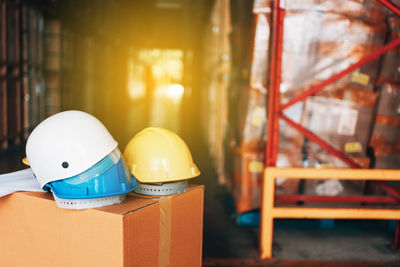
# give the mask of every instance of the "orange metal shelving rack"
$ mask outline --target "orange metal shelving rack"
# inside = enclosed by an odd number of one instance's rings
[[[284,105],[280,104],[281,65],[283,41],[283,27],[285,11],[280,4],[280,0],[273,0],[272,45],[270,68],[270,84],[268,94],[268,116],[267,143],[265,151],[265,165],[261,211],[260,238],[260,252],[263,259],[272,257],[273,218],[308,218],[321,219],[325,218],[350,219],[385,219],[400,220],[400,192],[387,185],[384,181],[400,181],[400,170],[371,170],[361,169],[358,164],[314,134],[284,115],[283,111],[294,104],[320,91],[326,86],[334,82],[384,54],[388,51],[400,45],[400,38],[389,43],[342,71],[294,98]],[[279,119],[284,120],[287,124],[296,129],[306,137],[346,163],[354,169],[323,169],[301,168],[275,168],[277,159],[279,139]],[[330,197],[320,196],[306,196],[302,195],[294,196],[275,196],[275,181],[277,177],[311,179],[335,179],[358,180],[369,180],[376,181],[389,193],[391,197],[361,196],[334,196]],[[361,208],[357,209],[343,208],[338,209],[328,208],[275,207],[274,203],[276,200],[289,201],[332,202],[360,203],[396,204],[395,209],[367,209]],[[396,14],[400,16],[400,8],[386,0],[377,0]],[[396,229],[394,246],[397,246],[399,242],[400,226],[398,222]]]

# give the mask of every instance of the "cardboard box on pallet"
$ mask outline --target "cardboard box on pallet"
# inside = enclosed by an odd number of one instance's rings
[[[240,213],[260,208],[261,198],[261,183],[263,175],[264,165],[264,151],[266,142],[267,114],[267,94],[265,90],[252,88],[244,88],[241,95],[238,115],[240,128],[240,135],[239,147],[234,151],[233,170],[233,180],[230,187],[234,200],[237,211]],[[303,137],[298,132],[287,125],[280,125],[280,135],[281,141],[278,150],[277,167],[300,167],[302,163],[302,151]],[[280,177],[276,182],[276,186],[277,194],[293,194],[297,193],[299,185],[299,180]],[[286,115],[295,121],[299,121],[298,115],[302,109],[302,105],[295,105]]]
[[[224,149],[224,145],[227,126],[227,116],[228,104],[227,89],[229,84],[231,63],[230,49],[230,41],[229,37],[231,32],[231,23],[229,14],[230,10],[230,2],[225,0],[219,0],[214,3],[211,11],[209,24],[207,25],[206,38],[207,45],[205,53],[204,71],[208,79],[204,79],[204,87],[207,89],[202,91],[204,101],[203,106],[207,107],[202,110],[202,114],[203,128],[207,137],[209,150],[214,162],[217,171],[219,183],[225,183],[226,181],[224,169],[225,165]]]
[[[322,91],[315,97],[311,98],[306,101],[302,124],[314,133],[343,153],[357,164],[364,168],[368,168],[370,164],[370,160],[366,155],[370,131],[372,125],[377,95],[376,93],[354,88],[339,88],[333,91]],[[313,195],[326,195],[330,196],[339,195],[363,195],[366,181],[328,180],[305,180],[304,194]],[[335,156],[324,150],[312,141],[306,142],[307,158],[307,167],[320,168],[348,168],[350,166]]]
[[[261,189],[264,166],[264,151],[250,152],[242,151],[239,149],[235,149],[234,168],[234,176],[231,191],[237,213],[241,213],[259,208],[261,203]]]
[[[245,212],[260,208],[261,200],[261,195],[262,181],[264,173],[264,150],[252,151],[245,151],[238,148],[235,150],[234,167],[234,175],[231,187],[231,191],[234,201],[236,210],[239,214]],[[276,182],[276,194],[297,194],[300,180],[280,178]],[[299,166],[298,158],[296,154],[293,154],[288,151],[284,151],[278,154],[278,160],[277,167],[288,167]]]
[[[282,61],[282,78],[280,89],[284,101],[289,100],[293,97],[352,65],[362,58],[375,51],[385,44],[386,24],[379,18],[373,23],[356,12],[350,17],[351,9],[343,10],[344,14],[334,11],[326,1],[321,4],[316,4],[320,9],[313,8],[311,5],[307,10],[307,4],[300,1],[296,7],[295,1],[287,1],[288,9],[285,14]],[[354,87],[369,91],[373,91],[379,67],[379,58],[365,65],[326,88],[335,89],[339,86]]]
[[[375,93],[349,88],[344,88],[331,92],[326,92],[320,93],[328,97],[317,96],[306,100],[305,109],[302,118],[302,125],[327,142],[340,151],[350,156],[365,157],[372,125],[377,94]],[[316,153],[324,150],[310,141],[307,147],[309,153]]]
[[[280,87],[283,101],[289,100],[294,96],[311,86],[314,80],[315,72],[315,66],[317,62],[317,57],[318,41],[321,30],[321,13],[310,10],[295,11],[287,10],[285,14],[283,34],[282,68],[282,77]]]
[[[348,17],[332,13],[324,13],[318,47],[318,62],[315,68],[319,71],[316,76],[318,80],[322,81],[345,69],[378,49],[384,44],[386,32],[386,24],[383,22],[376,24],[370,24],[360,20],[352,19]],[[344,86],[350,86],[370,91],[373,91],[375,81],[377,76],[379,65],[379,58],[361,67],[356,71],[351,74],[334,83],[335,87],[339,85]]]
[[[240,95],[239,106],[238,110],[236,112],[239,123],[239,140],[242,150],[249,151],[258,151],[262,150],[265,146],[266,137],[267,105],[267,101],[266,90],[249,88],[243,88],[243,89]]]
[[[372,134],[369,145],[373,148],[375,156],[375,168],[396,169],[400,168],[400,90],[400,86],[392,83],[384,83],[379,89],[380,96],[379,99]]]
[[[365,21],[371,23],[376,23],[383,22],[387,13],[387,9],[381,4],[374,0],[362,0],[364,1],[356,0],[291,0],[281,2],[281,6],[287,10],[309,10],[327,13],[334,13],[349,17],[350,18]],[[263,3],[263,0],[258,1]]]
[[[374,168],[379,169],[399,169],[400,167],[400,154],[380,154],[376,156],[375,157],[375,163]],[[398,182],[394,182],[391,184],[397,184],[398,187],[399,185],[399,183]]]
[[[380,84],[386,82],[400,82],[400,47],[398,46],[386,52],[382,57],[382,62],[379,77],[377,82]],[[390,36],[389,34],[388,42],[392,41],[400,37],[400,18],[396,16],[396,17],[388,17],[388,23],[390,31]]]
[[[203,195],[205,187],[192,185],[185,193],[158,198],[144,197],[130,194],[125,201],[119,204],[100,208],[81,210],[66,210],[57,207],[50,193],[18,192],[0,199],[0,233],[2,240],[0,244],[0,263],[5,266],[161,266],[201,266],[202,252]]]
[[[370,145],[373,149],[376,157],[383,154],[396,154],[400,155],[400,118],[395,119],[393,118],[388,118],[382,119],[382,114],[381,116],[377,115],[372,135],[370,141]],[[400,165],[395,167],[400,168]]]
[[[266,142],[267,134],[267,94],[266,90],[250,88],[243,88],[242,93],[241,91],[237,114],[239,129],[239,142],[241,150],[246,151],[259,151],[264,150]],[[284,142],[280,142],[279,152],[286,152],[289,146],[291,150],[295,149],[298,154],[301,158],[301,148],[303,141],[303,136],[297,131],[284,123],[281,123],[280,128],[280,137],[284,139]],[[299,122],[302,109],[302,105],[297,104],[292,107],[284,114],[293,120]]]
[[[374,164],[373,168],[378,169],[399,169],[400,167],[400,153],[394,154],[390,154],[380,153],[376,155],[375,154]],[[381,185],[371,181],[368,181],[366,185],[366,194],[379,195],[392,195],[383,189]],[[386,182],[386,184],[393,188],[397,189],[398,192],[400,189],[400,184],[397,180],[392,182]]]
[[[384,22],[387,13],[387,9],[381,4],[378,1],[372,0],[361,1],[357,0],[319,0],[316,6],[319,10],[324,10],[324,12],[330,12],[335,13],[346,16],[350,18],[364,21],[372,24]]]
[[[258,14],[265,13],[269,13],[271,12],[272,4],[272,0],[254,0],[253,5],[253,13]]]
[[[386,83],[379,87],[379,98],[377,106],[377,111],[375,112],[379,115],[381,115],[393,117],[400,117],[400,84],[388,83]]]
[[[271,17],[271,13],[261,13],[256,15],[255,30],[253,42],[253,48],[250,73],[250,85],[252,88],[267,89],[268,64],[268,59],[269,43],[270,35]]]

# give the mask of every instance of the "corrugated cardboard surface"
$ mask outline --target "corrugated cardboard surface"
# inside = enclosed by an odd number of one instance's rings
[[[241,150],[239,148],[235,150],[234,167],[234,172],[231,191],[237,213],[241,213],[260,208],[262,195],[261,193],[262,187],[262,182],[264,171],[264,150],[252,151]],[[276,180],[276,194],[278,195],[297,194],[299,190],[299,179],[286,179],[281,177]],[[295,163],[296,155],[291,155],[279,152],[278,157],[278,163],[282,167],[292,167],[297,165],[290,165]]]
[[[303,117],[302,125],[307,128],[340,151],[352,156],[365,157],[374,115],[374,108],[369,106],[360,105],[352,101],[345,100],[341,100],[331,97],[320,97],[316,97],[307,99]],[[321,148],[313,143],[309,143],[308,149],[310,153],[322,152]]]
[[[1,237],[0,248],[0,266],[200,266],[202,249],[203,186],[191,186],[189,190],[182,194],[159,198],[141,198],[131,195],[121,204],[94,209],[80,210],[67,210],[58,208],[50,193],[41,193],[19,192],[0,199],[0,233]]]
[[[400,49],[398,46],[395,48],[390,50],[383,55],[379,80],[378,78],[378,83],[389,82],[400,82]],[[387,42],[392,41],[398,38],[400,31],[400,19],[396,16],[388,17],[387,20],[390,29],[390,33]]]
[[[236,210],[239,214],[248,211],[259,208],[261,203],[261,186],[264,167],[263,157],[264,155],[263,151],[258,151],[250,152],[237,149],[235,150],[234,167],[234,173],[232,187],[232,194],[234,201]]]

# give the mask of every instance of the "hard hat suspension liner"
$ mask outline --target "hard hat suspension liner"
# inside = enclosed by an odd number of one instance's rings
[[[162,196],[166,195],[177,194],[185,192],[188,188],[188,181],[186,180],[182,180],[180,181],[164,183],[142,183],[138,181],[137,186],[135,190],[135,193],[141,194],[143,195]]]
[[[96,198],[78,199],[66,199],[58,198],[54,193],[53,196],[55,200],[58,207],[66,209],[84,209],[101,207],[120,203],[125,200],[126,196],[126,194],[118,195],[107,197]]]

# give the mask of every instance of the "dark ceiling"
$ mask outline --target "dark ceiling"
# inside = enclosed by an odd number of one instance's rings
[[[193,0],[120,0],[113,1],[109,0],[51,0],[37,1],[33,2],[44,10],[46,15],[49,17],[61,18],[63,22],[75,32],[80,32],[85,35],[96,35],[101,38],[111,39],[117,41],[128,41],[136,46],[145,47],[176,48],[195,47],[204,31],[204,27],[207,23],[213,0],[203,0],[199,1]]]

